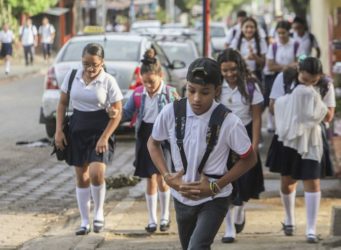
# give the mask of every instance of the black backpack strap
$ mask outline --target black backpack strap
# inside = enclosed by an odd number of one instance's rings
[[[210,119],[206,138],[207,144],[206,150],[198,168],[199,175],[200,174],[201,174],[210,154],[213,150],[215,146],[217,143],[221,126],[224,121],[230,110],[226,108],[223,104],[219,104],[212,113]]]
[[[184,170],[184,173],[186,173],[188,164],[186,156],[184,151],[184,147],[183,142],[185,134],[186,118],[186,112],[187,98],[184,98],[179,100],[175,100],[173,103],[175,120],[175,124],[176,142],[179,149],[183,166]]]
[[[69,105],[70,95],[71,90],[73,81],[77,72],[77,69],[73,69],[71,73],[69,78],[68,85],[67,93],[68,99],[67,106]]]

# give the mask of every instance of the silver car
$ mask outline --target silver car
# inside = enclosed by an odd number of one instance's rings
[[[104,47],[105,55],[105,65],[106,71],[115,77],[120,87],[125,99],[123,101],[125,102],[129,95],[129,86],[133,84],[139,72],[138,68],[142,57],[146,49],[151,47],[152,42],[148,38],[130,34],[111,34],[93,35],[74,37],[65,44],[58,53],[45,78],[44,91],[42,99],[41,113],[40,118],[40,123],[45,124],[47,135],[53,137],[55,130],[55,121],[56,109],[59,101],[60,93],[60,87],[67,72],[71,69],[82,67],[81,62],[82,51],[86,44],[93,42],[99,43]]]

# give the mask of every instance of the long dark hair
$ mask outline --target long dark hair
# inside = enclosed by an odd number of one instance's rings
[[[150,73],[161,74],[162,70],[162,68],[160,63],[157,59],[156,56],[156,52],[152,47],[151,49],[147,49],[144,54],[142,61],[141,59],[142,64],[141,69],[141,74]]]
[[[254,23],[255,27],[255,32],[254,36],[256,45],[257,55],[259,56],[261,55],[260,42],[260,38],[258,30],[258,26],[257,22],[254,18],[250,17],[246,17],[248,18],[244,19],[241,25],[242,28],[246,22],[250,21]],[[240,35],[238,39],[237,46],[237,50],[240,51],[241,47],[241,43],[243,38],[245,37],[243,32],[240,32]]]
[[[254,85],[258,82],[256,78],[252,75],[251,71],[249,70],[245,61],[239,52],[236,50],[229,48],[230,49],[226,49],[220,53],[217,60],[220,67],[221,67],[222,63],[229,62],[235,62],[237,65],[237,87],[242,96],[244,97],[246,101],[250,103],[252,101],[252,97],[247,91],[247,84],[254,84]]]

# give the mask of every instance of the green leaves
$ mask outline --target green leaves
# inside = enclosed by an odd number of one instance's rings
[[[59,0],[7,0],[8,4],[12,6],[13,10],[13,12],[18,13],[22,12],[27,13],[30,15],[35,15],[42,12],[55,5],[58,1]]]

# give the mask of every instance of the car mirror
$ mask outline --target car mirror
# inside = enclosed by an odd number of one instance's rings
[[[181,69],[186,67],[186,63],[184,61],[178,60],[174,60],[171,65],[171,68],[174,69]]]

